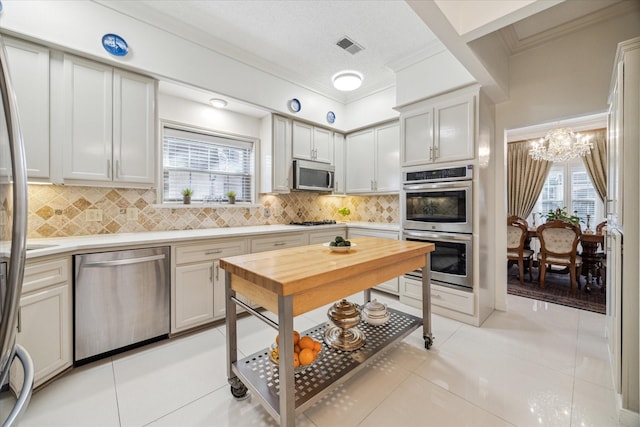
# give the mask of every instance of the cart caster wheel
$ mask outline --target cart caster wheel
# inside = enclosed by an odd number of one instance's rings
[[[433,344],[433,338],[431,337],[425,337],[425,347],[428,351],[430,349]]]
[[[237,400],[243,400],[249,397],[248,393],[248,389],[243,385],[240,386],[242,387],[235,387],[231,386],[230,388],[232,396]]]

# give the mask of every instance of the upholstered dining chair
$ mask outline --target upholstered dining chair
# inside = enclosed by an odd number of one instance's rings
[[[510,216],[507,220],[507,257],[509,261],[517,261],[519,270],[519,276],[520,284],[523,285],[524,271],[524,262],[527,261],[530,281],[532,281],[532,269],[533,251],[525,248],[525,242],[527,238],[528,227],[526,221],[516,216]]]
[[[604,292],[606,288],[606,257],[605,248],[606,242],[607,224],[607,220],[605,220],[596,225],[596,234],[601,234],[605,236],[605,242],[602,246],[602,250],[596,252],[596,256],[598,259],[596,266],[596,277],[598,284],[602,283],[602,292]]]
[[[540,225],[537,229],[537,235],[539,239],[541,248],[538,255],[539,265],[539,275],[540,287],[544,289],[547,266],[554,265],[564,266],[569,269],[571,288],[573,294],[576,290],[576,285],[580,280],[579,271],[582,261],[581,257],[577,254],[577,248],[581,233],[579,226],[560,220],[553,220]]]

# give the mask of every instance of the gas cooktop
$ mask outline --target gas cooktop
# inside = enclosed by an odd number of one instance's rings
[[[337,224],[335,220],[323,220],[319,221],[313,221],[295,222],[291,222],[290,225],[291,225],[311,226]]]

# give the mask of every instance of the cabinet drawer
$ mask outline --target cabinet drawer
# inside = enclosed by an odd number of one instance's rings
[[[55,260],[42,262],[27,263],[24,272],[23,289],[22,293],[25,294],[50,286],[64,282],[69,280],[70,269],[69,264],[69,258]]]
[[[225,257],[239,255],[247,253],[247,241],[243,239],[241,240],[223,240],[212,243],[196,245],[192,245],[181,247],[177,247],[175,252],[176,264],[183,264],[187,263],[207,261]]]
[[[387,239],[394,240],[399,240],[399,232],[391,231],[378,230],[364,229],[348,229],[348,235],[349,239],[360,237],[374,237]]]
[[[266,251],[286,248],[307,245],[307,239],[306,234],[301,233],[299,234],[290,234],[259,238],[255,238],[251,240],[251,252],[253,253]]]
[[[335,229],[323,231],[309,232],[309,244],[317,244],[330,242],[334,240],[336,236],[341,236],[346,238],[346,228],[338,228],[340,229]]]
[[[431,304],[437,306],[472,315],[474,314],[474,294],[471,292],[467,292],[432,284],[431,287]],[[405,301],[411,306],[418,306],[410,303],[413,302],[422,302],[422,286],[421,281],[401,277],[401,287],[400,292],[402,299],[410,299]]]

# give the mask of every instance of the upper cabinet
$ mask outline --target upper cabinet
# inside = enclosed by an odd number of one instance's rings
[[[49,86],[50,76],[50,60],[49,49],[40,46],[14,39],[6,38],[5,42],[10,74],[16,96],[20,121],[25,147],[28,179],[47,180],[50,176],[50,133],[49,124],[50,110],[49,106],[50,94]]]
[[[333,164],[333,132],[327,129],[317,127],[304,123],[292,121],[292,152],[293,158],[298,159],[310,160]]]
[[[153,185],[155,181],[155,80],[116,69],[102,64],[65,54],[63,64],[63,124],[61,128],[63,153],[63,179],[68,180],[132,184],[137,185]]]
[[[400,109],[401,115],[400,121],[402,137],[401,160],[402,166],[410,166],[434,163],[441,163],[473,159],[475,155],[475,108],[478,91],[477,86],[470,89],[463,89],[453,93],[440,96],[406,106]]]
[[[333,194],[340,195],[346,195],[346,181],[345,172],[346,168],[345,161],[345,136],[334,131],[334,164],[335,168],[334,183],[334,190]]]
[[[348,135],[346,139],[346,160],[345,164],[346,194],[377,193],[389,193],[398,192],[400,188],[399,153],[399,123],[394,123],[367,129]]]
[[[292,146],[291,142],[292,136],[292,120],[278,115],[272,115],[262,119],[260,145],[260,193],[290,193],[290,180],[292,164]]]

